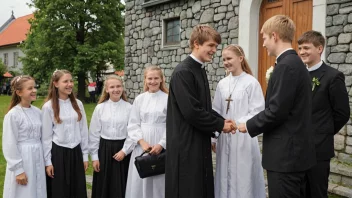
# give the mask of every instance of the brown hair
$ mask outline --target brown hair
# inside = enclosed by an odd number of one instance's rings
[[[271,33],[273,32],[277,33],[281,40],[285,42],[292,42],[293,40],[294,35],[295,31],[296,28],[294,23],[288,16],[282,15],[275,15],[267,20],[263,25],[261,31],[261,33],[264,33],[269,34],[270,39],[271,37]]]
[[[192,51],[194,47],[194,43],[196,40],[198,44],[201,45],[205,42],[211,39],[212,39],[218,44],[222,43],[221,42],[221,37],[219,33],[211,27],[207,25],[198,25],[194,27],[190,38],[190,47]]]
[[[298,41],[297,41],[299,45],[306,43],[312,43],[315,47],[319,47],[321,45],[324,49],[325,43],[325,39],[323,35],[320,32],[312,30],[304,33],[299,37]]]
[[[242,70],[248,74],[253,75],[253,74],[249,65],[245,57],[244,51],[243,51],[242,47],[238,46],[240,45],[233,44],[231,44],[227,46],[223,49],[223,51],[228,50],[232,51],[233,52],[238,56],[241,57],[242,55],[243,59],[241,63],[241,66]]]
[[[144,71],[144,92],[148,91],[149,89],[146,83],[146,77],[148,72],[151,71],[158,71],[160,75],[160,77],[162,80],[162,82],[160,84],[160,90],[167,94],[169,93],[169,91],[167,87],[166,86],[165,82],[165,78],[162,71],[160,67],[155,65],[151,65],[151,66],[146,67]]]
[[[107,82],[109,80],[113,79],[117,80],[121,82],[123,89],[124,87],[123,81],[119,76],[115,75],[108,75],[104,83],[104,87],[103,88],[102,93],[98,102],[98,104],[102,103],[108,100],[110,97],[109,93],[106,92]],[[121,96],[121,99],[125,100],[123,101],[127,101],[127,97],[124,89]]]
[[[11,83],[11,87],[12,95],[9,107],[8,106],[8,111],[9,111],[15,106],[21,102],[21,97],[17,95],[16,91],[20,91],[24,88],[24,84],[29,81],[32,80],[34,81],[34,78],[30,76],[26,75],[20,75],[22,76],[17,76],[12,79]]]
[[[65,70],[56,70],[52,75],[49,87],[48,95],[44,102],[51,100],[52,106],[52,108],[54,112],[54,119],[56,123],[61,124],[62,122],[59,115],[60,115],[59,97],[58,88],[55,87],[54,82],[58,82],[63,75],[68,74],[72,75],[69,71]],[[69,96],[72,106],[78,115],[78,121],[80,121],[82,117],[82,114],[79,107],[75,97],[73,93],[72,92]]]

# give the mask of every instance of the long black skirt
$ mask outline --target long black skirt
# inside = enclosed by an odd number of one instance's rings
[[[100,172],[96,172],[94,171],[93,175],[92,198],[121,198],[125,197],[125,193],[127,180],[130,157],[130,155],[125,156],[123,160],[119,162],[112,157],[121,150],[123,146],[125,140],[108,140],[101,138],[99,147],[98,154],[100,165]]]
[[[64,147],[58,146],[53,141],[51,150],[52,158],[52,164],[54,168],[54,178],[47,177],[47,190],[48,198],[87,198],[86,181],[84,168],[82,151],[80,145],[79,145],[72,149]]]

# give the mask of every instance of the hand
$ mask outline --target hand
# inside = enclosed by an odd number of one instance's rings
[[[144,152],[145,151],[151,150],[151,146],[148,144],[150,143],[148,143],[142,139],[138,141],[138,142],[142,148]]]
[[[84,161],[84,169],[86,172],[89,166],[88,161]]]
[[[122,161],[126,155],[121,149],[120,151],[113,156],[113,158],[117,161]]]
[[[22,173],[16,176],[16,182],[21,185],[26,185],[28,182],[27,176],[26,176],[25,172]]]
[[[238,130],[243,133],[247,133],[246,126],[246,124],[244,123],[240,123],[238,127]]]
[[[152,149],[149,153],[152,155],[157,155],[161,152],[163,148],[160,144],[157,144],[153,146]]]
[[[215,154],[216,152],[216,143],[212,143],[211,148],[212,146],[212,150]]]
[[[231,120],[226,120],[223,122],[225,122],[223,130],[224,133],[230,133],[230,132],[234,134],[236,132],[237,128],[235,122]]]
[[[93,163],[93,168],[95,172],[100,172],[100,164],[99,160],[94,160]]]
[[[47,166],[46,167],[46,172],[49,177],[54,178],[54,167],[51,165]]]

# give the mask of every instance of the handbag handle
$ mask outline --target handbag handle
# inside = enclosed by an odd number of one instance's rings
[[[145,154],[150,152],[151,150],[151,148],[149,148],[149,149],[143,152],[139,157],[141,157]]]

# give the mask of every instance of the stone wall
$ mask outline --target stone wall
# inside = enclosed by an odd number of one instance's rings
[[[222,50],[225,44],[238,43],[238,16],[239,0],[204,0],[200,1],[192,0],[179,0],[144,8],[142,6],[144,0],[125,0],[126,4],[125,33],[125,60],[126,90],[131,101],[143,90],[143,69],[150,64],[154,64],[160,66],[163,70],[166,77],[166,82],[169,82],[173,70],[179,62],[185,59],[190,52],[188,41],[193,27],[198,24],[208,24],[215,28],[221,35],[223,43],[219,45],[214,60],[206,66],[211,91],[214,92],[218,82],[226,75],[220,59]],[[181,32],[181,41],[179,47],[171,49],[162,49],[162,26],[163,20],[180,16]]]
[[[350,101],[350,107],[352,103],[352,91],[351,87],[352,83],[352,0],[327,0],[326,36],[327,40],[326,55],[328,64],[337,69],[345,74],[345,80],[348,93],[349,91]],[[352,132],[351,119],[346,125],[335,137],[335,156],[331,163],[331,172],[329,180],[331,184],[329,187],[330,192],[346,196],[352,196]]]

